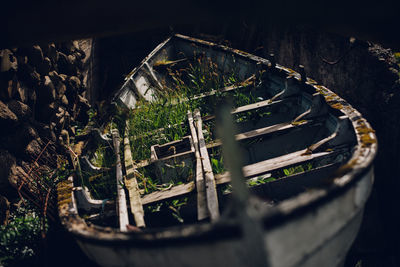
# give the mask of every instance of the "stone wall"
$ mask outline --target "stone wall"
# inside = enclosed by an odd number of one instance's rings
[[[376,131],[379,148],[375,164],[375,184],[372,196],[367,206],[362,229],[354,250],[360,255],[378,255],[377,262],[383,266],[396,266],[391,263],[400,250],[400,231],[396,229],[400,223],[400,214],[397,210],[397,203],[400,203],[400,179],[398,178],[400,169],[400,101],[399,67],[396,63],[391,50],[369,42],[319,31],[307,26],[293,26],[271,23],[259,23],[256,18],[246,21],[235,17],[230,21],[221,21],[217,23],[175,26],[175,32],[231,46],[267,58],[273,52],[277,63],[296,70],[300,64],[304,65],[307,75],[339,94],[364,115]],[[123,80],[123,74],[127,74],[135,66],[160,42],[170,34],[170,29],[159,29],[155,35],[151,32],[134,34],[98,40],[100,51],[100,75],[104,80],[105,87],[98,87],[104,92],[98,92],[104,95],[118,89]],[[112,69],[108,59],[112,59]]]
[[[18,175],[24,174],[24,170],[39,154],[44,145],[49,141],[54,143],[58,153],[65,153],[62,145],[68,142],[68,137],[75,135],[75,127],[78,123],[83,124],[88,120],[87,112],[90,106],[85,97],[86,93],[88,61],[90,48],[90,42],[71,41],[62,43],[37,44],[30,46],[0,50],[0,179],[0,194],[7,195],[15,193],[9,185],[9,181],[15,181]]]

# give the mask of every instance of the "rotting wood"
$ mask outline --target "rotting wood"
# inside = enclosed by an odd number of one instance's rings
[[[336,155],[344,152],[347,149],[344,149],[322,152],[311,154],[306,154],[307,148],[302,150],[298,151],[281,156],[244,166],[243,169],[244,176],[248,178],[263,174],[271,171],[291,166],[297,164],[305,163],[310,160]],[[230,182],[230,175],[228,171],[224,173],[216,176],[215,179],[217,184],[221,184],[225,183]]]
[[[243,106],[238,107],[232,110],[231,114],[236,114],[244,112],[251,111],[262,108],[274,108],[274,107],[283,105],[287,104],[294,105],[297,100],[297,98],[293,97],[289,97],[281,100],[277,100],[272,102],[271,101],[270,99],[261,101]],[[207,121],[215,119],[215,115],[209,115],[211,116],[207,116],[207,118],[203,118],[205,122],[206,121]]]
[[[258,167],[259,173],[249,171],[257,164],[253,164],[243,167],[243,171],[246,178],[249,175],[254,176],[261,175],[265,173],[288,167],[297,164],[305,163],[311,160],[316,160],[330,158],[334,158],[338,155],[344,153],[347,149],[342,147],[341,149],[325,152],[316,153],[312,155],[305,155],[301,156],[302,151],[303,153],[307,150],[303,150],[299,151],[279,157],[263,161],[259,169]],[[143,205],[145,205],[164,200],[180,196],[191,193],[195,188],[195,184],[192,182],[188,182],[190,183],[174,186],[168,189],[151,193],[143,196],[142,201]],[[229,171],[221,174],[215,175],[215,181],[216,185],[224,184],[231,181],[230,175]],[[279,164],[281,160],[283,164]]]
[[[187,194],[191,192],[195,189],[195,185],[193,181],[188,183],[179,185],[171,187],[170,189],[160,190],[162,191],[156,191],[149,194],[143,196],[141,200],[143,205],[145,205],[156,202],[180,196]]]
[[[197,192],[197,214],[198,220],[206,219],[209,215],[207,207],[206,195],[205,188],[204,177],[199,147],[198,137],[196,131],[194,124],[193,116],[191,111],[188,111],[188,120],[192,137],[193,143],[195,148],[196,168],[196,176],[195,180]]]
[[[210,213],[211,220],[214,221],[219,218],[219,207],[217,194],[216,189],[216,185],[208,153],[203,134],[202,129],[202,122],[200,112],[199,110],[195,110],[194,114],[194,118],[196,122],[198,137],[199,147],[204,173],[206,189],[207,203],[208,209]]]
[[[130,207],[137,227],[145,227],[144,212],[139,191],[137,180],[134,173],[135,169],[134,163],[133,163],[131,150],[129,142],[128,134],[128,125],[125,130],[124,141],[124,157],[126,173],[125,180],[125,185],[129,193]]]
[[[127,226],[129,223],[128,213],[125,192],[123,186],[123,181],[122,168],[120,156],[120,140],[119,133],[117,129],[113,129],[112,132],[114,151],[116,158],[116,172],[117,194],[117,208],[120,228],[119,226],[119,230],[124,232],[127,231]]]
[[[313,123],[312,121],[304,121],[303,123],[296,125],[286,122],[285,123],[281,123],[266,127],[257,129],[243,133],[237,134],[235,137],[236,141],[239,141],[269,134],[281,131],[288,130],[302,126],[303,127],[307,126]],[[213,143],[207,144],[207,148],[215,147],[221,145],[221,140],[217,139],[212,142]]]

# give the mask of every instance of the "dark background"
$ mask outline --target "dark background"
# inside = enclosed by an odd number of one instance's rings
[[[347,51],[348,37],[353,36],[362,41],[373,41],[400,52],[399,1],[272,1],[219,2],[207,1],[119,1],[74,1],[8,1],[2,3],[0,19],[0,48],[9,48],[36,43],[94,37],[98,45],[99,69],[101,76],[98,96],[103,99],[119,86],[124,76],[135,66],[161,41],[174,31],[218,42],[228,41],[230,46],[263,56],[271,52],[278,54],[277,62],[295,69],[300,64],[304,64],[308,73],[314,78],[338,93],[363,113],[377,131],[379,150],[376,166],[376,181],[372,195],[367,205],[362,228],[348,258],[346,266],[354,266],[362,259],[362,266],[400,266],[399,226],[400,220],[398,205],[400,198],[400,158],[397,151],[400,151],[398,118],[400,111],[398,88],[388,84],[384,74],[376,73],[382,66],[376,65],[362,46],[337,66],[331,68],[312,58],[315,49],[331,58],[336,58]],[[49,265],[68,266],[72,265],[88,266],[88,261],[68,235],[57,227],[48,234],[48,244],[41,257],[48,260],[38,262],[38,266]],[[394,95],[389,101],[383,101],[377,91]],[[372,74],[376,80],[363,84]],[[352,74],[344,78],[343,72]],[[310,40],[308,44],[304,44],[304,39]],[[376,92],[369,92],[374,87]]]

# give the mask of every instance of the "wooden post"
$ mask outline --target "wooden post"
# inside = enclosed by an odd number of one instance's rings
[[[207,207],[204,178],[202,162],[199,150],[199,143],[198,138],[194,124],[193,116],[191,111],[188,111],[188,118],[191,134],[195,149],[196,167],[196,176],[195,180],[197,192],[197,214],[198,220],[206,219],[209,215]]]
[[[231,182],[233,189],[233,195],[235,214],[240,222],[243,230],[243,251],[238,252],[238,257],[242,257],[247,259],[248,266],[269,266],[263,238],[264,232],[262,222],[251,216],[257,212],[249,200],[250,198],[249,191],[246,184],[242,169],[243,163],[241,157],[239,146],[236,141],[235,138],[236,129],[231,117],[231,107],[228,105],[223,105],[219,107],[217,126],[218,133],[222,141],[223,147],[223,155],[228,166],[231,177]],[[254,203],[257,203],[257,199],[254,199]]]
[[[117,129],[113,129],[112,132],[114,151],[116,159],[116,172],[117,194],[117,209],[119,220],[120,227],[120,231],[127,232],[127,226],[129,223],[127,207],[126,200],[125,192],[123,186],[123,179],[121,162],[120,155],[120,140],[119,133]]]
[[[145,227],[144,212],[139,191],[137,180],[135,176],[135,167],[132,159],[132,155],[129,142],[128,133],[128,124],[126,127],[124,138],[124,157],[126,173],[125,179],[125,184],[128,190],[130,203],[131,211],[134,217],[135,221],[137,227]]]
[[[196,122],[198,138],[199,148],[203,166],[205,181],[207,201],[207,204],[211,219],[213,222],[219,218],[219,209],[218,198],[216,190],[216,185],[208,153],[204,139],[202,128],[202,122],[199,110],[195,110],[194,114]]]

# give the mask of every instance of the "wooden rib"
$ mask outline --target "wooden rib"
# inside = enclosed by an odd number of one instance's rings
[[[232,111],[232,114],[235,114],[243,112],[248,111],[255,109],[264,107],[277,105],[281,104],[285,102],[289,102],[294,100],[297,98],[286,98],[288,99],[273,101],[272,103],[270,99],[269,99],[243,106],[241,106],[237,108]]]
[[[159,89],[160,90],[164,89],[163,88],[163,87],[157,78],[154,72],[153,71],[152,67],[149,65],[147,61],[144,64],[148,71],[150,75],[150,76],[154,81]]]
[[[344,151],[344,150],[314,153],[315,154],[307,154],[307,148],[302,150],[298,151],[278,157],[262,161],[252,164],[243,167],[243,172],[246,178],[255,176],[275,170],[287,167],[293,165],[303,163],[307,161],[332,155],[337,154]],[[225,183],[230,182],[230,175],[228,171],[220,175],[216,175],[215,179],[217,184],[221,184]]]
[[[209,215],[207,207],[206,195],[205,188],[204,178],[202,164],[199,149],[199,145],[198,138],[194,124],[193,116],[191,111],[188,111],[188,120],[193,141],[195,149],[196,167],[196,178],[195,183],[196,181],[197,197],[197,216],[198,220],[206,219]]]
[[[336,155],[345,151],[347,149],[340,149],[340,150],[328,152],[316,153],[312,155],[300,155],[307,150],[303,150],[289,154],[292,158],[287,159],[280,165],[268,166],[267,161],[271,161],[269,163],[278,162],[287,156],[287,155],[268,160],[263,162],[265,169],[264,168],[258,173],[252,173],[252,176],[256,176],[265,173],[290,166],[294,164],[303,163],[313,159],[320,159],[328,157],[332,157]],[[145,205],[175,197],[187,194],[192,192],[195,188],[194,182],[188,182],[190,183],[175,186],[163,191],[159,191],[151,193],[147,195],[143,196],[142,201],[143,205]],[[218,185],[230,182],[230,177],[229,172],[225,172],[225,173],[215,176],[215,181],[217,185]],[[245,176],[249,174],[248,170],[258,163],[246,166],[243,168]],[[335,165],[339,165],[335,163],[326,165],[328,166]],[[296,158],[300,160],[294,162],[292,161],[297,159]],[[311,170],[311,172],[315,170]]]
[[[333,173],[338,169],[341,164],[340,162],[336,162],[324,166],[315,168],[304,172],[298,173],[288,176],[283,177],[279,179],[266,183],[250,187],[250,192],[261,197],[268,197],[269,199],[280,200],[291,197],[304,191],[308,188],[314,188],[325,184],[329,182],[329,176]]]
[[[154,192],[143,196],[141,200],[143,205],[145,205],[156,202],[183,195],[187,194],[191,192],[195,189],[195,185],[193,181],[188,183],[175,186],[174,186],[169,189]]]
[[[114,147],[114,151],[116,158],[116,172],[117,194],[117,207],[118,215],[119,219],[120,231],[127,231],[127,226],[129,223],[128,213],[125,192],[123,186],[123,182],[122,169],[120,155],[120,139],[119,134],[117,129],[113,129],[112,132],[113,143]]]
[[[266,107],[271,107],[290,102],[297,100],[297,98],[295,97],[289,97],[284,99],[271,102],[271,100],[270,99],[242,106],[239,107],[232,110],[231,114],[237,114],[242,112],[251,111],[255,109]],[[215,115],[211,115],[204,118],[203,117],[204,121],[207,121],[215,119]]]
[[[129,193],[129,198],[131,211],[134,217],[135,222],[137,227],[145,227],[144,212],[139,191],[137,180],[134,173],[135,169],[134,163],[133,163],[131,150],[129,142],[128,133],[128,127],[126,127],[124,138],[124,157],[126,173],[125,180],[125,185]]]
[[[235,137],[237,141],[238,141],[268,134],[275,132],[286,130],[288,130],[292,128],[305,127],[303,126],[309,125],[313,123],[313,121],[305,121],[300,124],[294,125],[290,122],[281,123],[266,127],[253,130],[248,132],[237,134]],[[207,144],[207,148],[209,148],[222,145],[221,144],[221,142],[218,138],[211,143]]]
[[[212,222],[219,218],[219,207],[215,181],[211,166],[210,161],[203,134],[202,129],[202,122],[199,110],[195,110],[194,116],[196,121],[199,145],[199,149],[202,161],[203,168],[204,172],[206,189],[207,203],[208,208]]]

